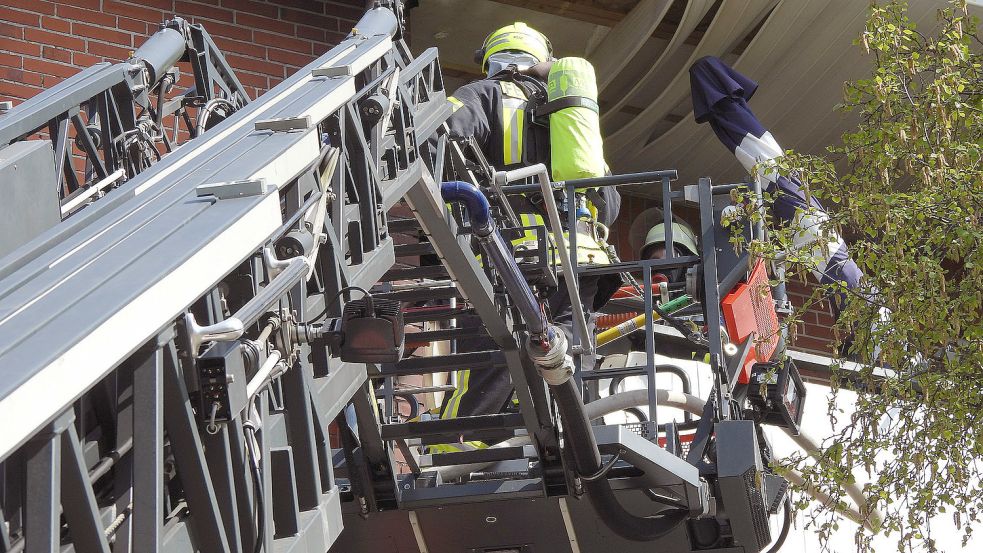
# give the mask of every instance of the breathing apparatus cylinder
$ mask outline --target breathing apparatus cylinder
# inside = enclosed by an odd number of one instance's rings
[[[549,72],[547,82],[547,103],[542,106],[549,115],[552,177],[556,181],[602,176],[606,171],[597,105],[597,86],[594,68],[587,60],[568,56],[554,62]]]

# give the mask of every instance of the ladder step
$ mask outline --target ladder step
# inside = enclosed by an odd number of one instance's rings
[[[440,321],[459,317],[473,313],[472,309],[468,307],[425,307],[423,308],[409,308],[404,311],[404,323],[410,323],[428,321]]]
[[[471,435],[480,431],[490,430],[498,432],[512,430],[525,427],[522,415],[517,413],[507,413],[425,421],[382,425],[382,439],[391,440],[403,438],[417,438],[432,437],[449,438],[449,441],[457,441],[453,438],[463,435]]]
[[[420,243],[400,244],[395,245],[395,257],[401,257],[428,255],[436,254],[432,243],[428,242],[418,242]]]
[[[454,298],[461,298],[461,293],[456,287],[452,286],[422,287],[386,292],[373,293],[373,297],[395,300],[403,302],[411,302],[423,300],[444,300]]]
[[[381,376],[398,376],[427,374],[468,369],[485,369],[495,367],[507,367],[503,352],[497,351],[490,351],[466,353],[429,357],[420,357],[405,359],[393,364],[383,364],[381,368]]]
[[[482,449],[478,449],[471,451],[453,452],[430,455],[431,466],[447,466],[476,463],[488,463],[525,458],[525,448],[522,446],[514,446],[512,447],[501,447]]]
[[[447,269],[442,265],[428,265],[419,267],[397,268],[391,269],[384,274],[381,280],[387,282],[403,280],[424,279],[448,279],[448,274]]]
[[[414,218],[394,218],[388,220],[388,228],[391,233],[403,233],[421,229],[419,221]]]

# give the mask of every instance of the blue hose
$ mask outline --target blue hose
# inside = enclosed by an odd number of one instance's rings
[[[453,181],[441,183],[441,198],[447,202],[460,202],[467,208],[472,230],[478,237],[485,237],[491,234],[495,229],[494,222],[491,217],[489,202],[482,192],[473,184],[461,181]]]
[[[530,333],[538,338],[547,337],[549,325],[532,291],[521,272],[510,249],[496,228],[495,223],[491,216],[489,202],[480,189],[470,183],[458,181],[441,183],[441,196],[445,202],[461,202],[467,209],[472,230],[491,265],[495,267]]]

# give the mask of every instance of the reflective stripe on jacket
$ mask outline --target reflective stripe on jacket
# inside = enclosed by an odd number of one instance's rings
[[[452,104],[453,112],[447,122],[451,138],[474,137],[489,163],[498,170],[509,170],[525,165],[543,162],[549,164],[549,132],[546,127],[532,124],[531,114],[527,108],[528,100],[522,88],[509,81],[485,79],[470,83],[458,89],[449,99]]]

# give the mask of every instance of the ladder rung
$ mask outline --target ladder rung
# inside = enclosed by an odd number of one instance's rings
[[[403,438],[463,435],[484,430],[506,431],[525,427],[522,415],[517,413],[507,413],[425,421],[382,425],[382,439],[389,440]]]
[[[417,357],[402,360],[394,364],[383,364],[381,370],[381,376],[395,376],[425,374],[470,369],[485,369],[497,366],[507,367],[504,357],[501,351],[486,351],[427,357]]]

